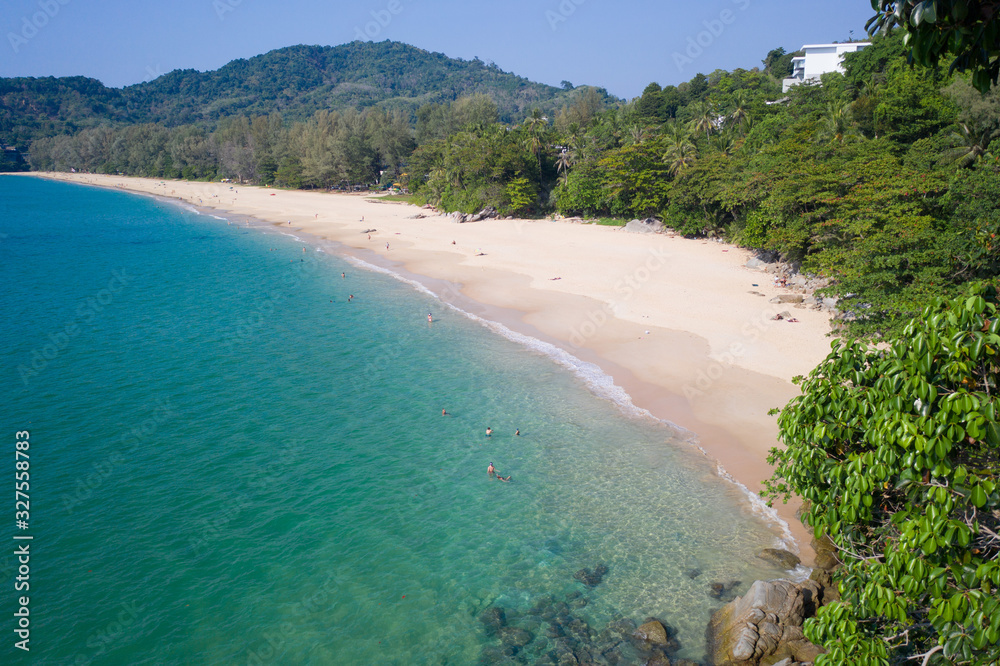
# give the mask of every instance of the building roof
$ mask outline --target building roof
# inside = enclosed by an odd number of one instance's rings
[[[800,50],[803,50],[817,48],[824,48],[848,46],[867,46],[871,45],[871,42],[847,42],[843,43],[815,44],[807,45],[803,45]]]

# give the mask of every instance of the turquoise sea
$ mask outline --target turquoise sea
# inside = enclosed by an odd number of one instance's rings
[[[3,582],[0,662],[23,664],[419,664],[552,663],[567,650],[587,650],[595,663],[637,663],[641,655],[608,628],[657,617],[675,629],[681,657],[702,659],[707,618],[722,602],[710,594],[712,583],[737,581],[740,593],[755,579],[782,575],[755,557],[761,548],[774,546],[781,533],[755,515],[741,490],[717,477],[714,465],[668,425],[640,415],[602,385],[596,370],[447,306],[423,290],[266,225],[251,227],[147,197],[22,177],[0,177],[0,242],[3,453],[0,474],[9,483],[0,564]],[[30,431],[30,524],[24,531],[14,525],[15,432]],[[17,535],[30,535],[30,592],[15,592]],[[30,595],[30,654],[14,648],[18,596]],[[592,588],[574,576],[602,565],[608,573]],[[500,483],[486,474],[491,461],[512,483]],[[497,607],[508,624],[497,632]]]

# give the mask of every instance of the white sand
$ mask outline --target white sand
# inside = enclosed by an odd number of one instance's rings
[[[368,196],[279,190],[214,183],[196,183],[85,174],[43,174],[47,177],[179,198],[196,205],[267,220],[388,257],[412,273],[459,284],[464,295],[480,303],[519,311],[521,321],[511,322],[522,331],[554,341],[581,358],[597,363],[628,391],[636,405],[698,434],[700,445],[736,479],[755,493],[771,471],[765,460],[769,449],[777,444],[776,418],[766,415],[769,409],[782,406],[798,392],[790,380],[816,366],[830,351],[828,313],[769,304],[770,297],[788,291],[774,286],[772,276],[744,267],[751,254],[733,246],[666,235],[631,234],[616,228],[548,221],[498,220],[459,225],[430,211],[403,204],[374,201]],[[811,558],[808,533],[793,516],[794,506],[776,508],[795,533],[806,559]],[[771,320],[774,313],[789,310],[799,323]],[[426,219],[408,219],[418,214],[429,215]],[[360,232],[375,228],[371,238]]]

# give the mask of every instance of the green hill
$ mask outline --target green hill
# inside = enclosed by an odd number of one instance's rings
[[[334,47],[300,45],[279,49],[260,56],[232,61],[216,71],[177,70],[151,81],[116,90],[86,77],[0,79],[0,143],[25,149],[36,138],[68,133],[103,124],[159,123],[169,127],[192,123],[210,128],[227,116],[280,113],[288,120],[305,120],[321,109],[336,110],[377,106],[390,110],[402,110],[412,117],[418,107],[429,103],[450,101],[480,92],[492,96],[498,107],[501,121],[519,121],[536,108],[551,114],[575,98],[575,91],[535,83],[478,60],[464,61],[397,42],[356,42]]]

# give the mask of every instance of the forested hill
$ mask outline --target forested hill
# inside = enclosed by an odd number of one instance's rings
[[[33,140],[108,123],[158,123],[168,126],[196,124],[211,128],[221,118],[236,115],[263,115],[280,112],[286,120],[305,120],[321,109],[334,110],[378,106],[388,110],[399,109],[412,116],[416,109],[429,103],[446,102],[478,93],[486,93],[497,103],[500,120],[508,122],[522,121],[535,107],[550,115],[579,95],[572,90],[535,83],[478,60],[464,61],[397,42],[355,42],[339,46],[291,46],[248,59],[234,60],[216,71],[177,70],[153,80],[121,89],[109,88],[95,80],[82,77],[0,79],[0,143],[25,149]]]

